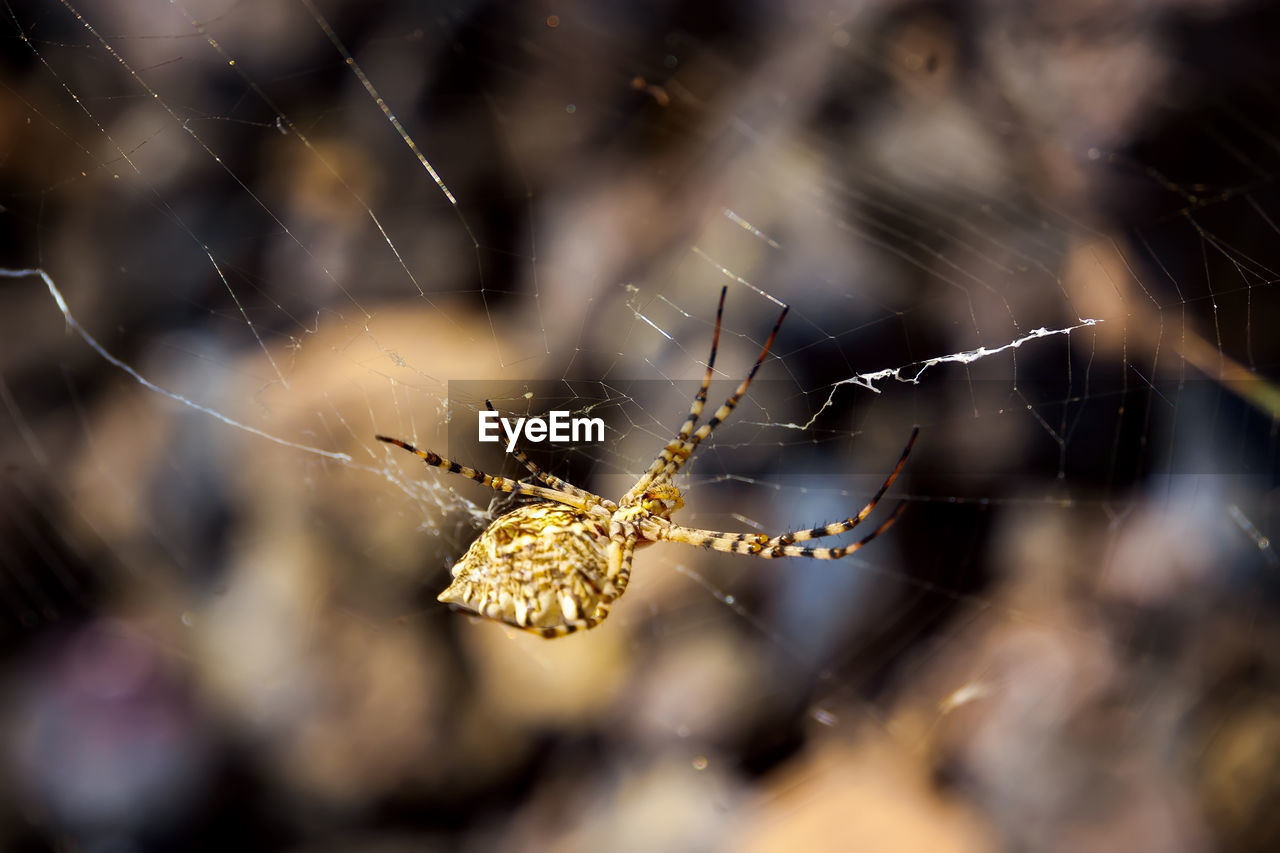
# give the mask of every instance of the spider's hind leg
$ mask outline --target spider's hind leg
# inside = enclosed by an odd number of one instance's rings
[[[905,510],[906,500],[897,505],[888,518],[866,536],[851,545],[826,548],[817,548],[789,543],[790,533],[771,538],[761,534],[738,534],[672,526],[666,532],[666,540],[728,553],[742,554],[769,559],[784,557],[805,557],[824,560],[840,559],[861,549],[892,527]]]
[[[725,552],[753,555],[768,558],[804,556],[819,559],[839,559],[858,550],[886,531],[895,523],[906,507],[906,501],[900,502],[885,521],[869,534],[851,545],[831,548],[813,548],[795,544],[819,538],[840,535],[856,527],[872,513],[901,472],[919,434],[919,427],[915,427],[894,467],[873,496],[857,514],[842,521],[806,529],[797,530],[770,537],[763,534],[721,532],[673,525],[665,530],[667,540]]]

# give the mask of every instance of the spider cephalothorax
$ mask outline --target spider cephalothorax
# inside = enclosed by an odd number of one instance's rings
[[[771,537],[762,534],[730,533],[682,527],[670,519],[685,503],[672,480],[699,444],[735,409],[767,355],[788,310],[784,307],[755,364],[734,392],[704,425],[694,430],[705,405],[716,356],[726,289],[721,291],[708,367],[685,423],[632,488],[616,503],[544,472],[518,449],[513,453],[533,475],[537,485],[487,475],[395,438],[375,437],[419,455],[429,465],[462,474],[496,490],[543,498],[499,516],[474,542],[452,569],[453,581],[438,599],[548,638],[595,626],[608,616],[612,603],[626,591],[636,546],[663,540],[767,558],[802,556],[820,559],[838,559],[854,552],[888,529],[906,506],[901,502],[889,517],[862,539],[844,547],[812,548],[795,543],[847,532],[868,516],[902,470],[919,430],[914,429],[901,457],[878,491],[858,514],[839,522]]]
[[[669,519],[671,513],[684,507],[684,502],[680,492],[672,483],[661,483],[649,487],[638,499],[635,505],[653,516]]]

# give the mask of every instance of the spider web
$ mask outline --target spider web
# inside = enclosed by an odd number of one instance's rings
[[[877,4],[636,9],[580,6],[175,2],[6,2],[3,9],[0,429],[5,465],[0,627],[14,711],[4,733],[17,808],[0,812],[0,841],[166,850],[200,837],[276,850],[341,837],[341,847],[483,844],[705,849],[822,844],[954,848],[1058,842],[1263,846],[1275,836],[1276,592],[1277,318],[1280,147],[1270,11],[1169,2],[1146,12],[1054,4],[973,10]],[[685,526],[773,534],[848,517],[881,485],[914,424],[922,433],[903,475],[868,524],[907,502],[896,527],[845,561],[759,560],[664,544],[639,550],[632,585],[600,628],[554,643],[455,615],[434,602],[454,558],[509,502],[372,438],[395,435],[498,475],[525,476],[512,458],[473,439],[486,399],[516,417],[557,409],[606,419],[604,443],[524,447],[545,470],[613,499],[625,492],[682,422],[706,364],[720,288],[728,287],[711,405],[725,398],[753,363],[783,303],[791,312],[748,397],[681,475]]]

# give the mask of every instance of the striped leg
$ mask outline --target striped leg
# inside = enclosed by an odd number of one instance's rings
[[[624,505],[643,494],[671,459],[682,447],[692,432],[706,404],[708,391],[713,372],[721,329],[723,309],[727,291],[726,285],[720,293],[711,348],[704,377],[697,393],[686,420],[675,439],[666,446],[647,471],[620,501]]]
[[[628,536],[624,542],[622,548],[621,562],[616,577],[613,582],[616,590],[615,599],[620,597],[625,591],[629,583],[635,547],[637,540],[635,536]]]
[[[771,538],[760,534],[741,533],[737,534],[675,526],[671,530],[679,532],[679,538],[668,534],[667,539],[717,550],[753,554],[767,557],[790,556],[810,556],[822,559],[837,559],[859,548],[891,526],[903,510],[906,503],[900,503],[886,523],[856,545],[841,549],[807,549],[793,545],[795,543],[844,533],[854,528],[869,516],[902,471],[919,434],[919,427],[914,427],[908,441],[892,471],[866,505],[855,515],[842,521],[809,529],[789,532]]]
[[[690,435],[683,428],[679,436],[663,449],[648,471],[619,503],[624,506],[634,502],[656,481],[671,479],[693,452],[701,441],[711,434],[718,425],[729,416],[745,394],[757,372],[763,363],[790,308],[785,305],[757,360],[744,380],[707,423]],[[709,382],[711,372],[710,363],[704,385],[700,391],[701,403],[696,401],[686,426],[691,429],[702,410],[706,395],[706,386]],[[719,313],[717,317],[716,342],[719,336]]]
[[[429,466],[441,468],[451,473],[460,474],[495,490],[514,494],[535,496],[569,506],[584,512],[589,512],[600,504],[597,500],[544,487],[527,484],[501,477],[494,477],[478,470],[464,466],[442,457],[429,450],[421,450],[402,440],[375,434],[377,440],[400,447],[422,458]]]
[[[664,539],[723,552],[752,555],[769,559],[784,557],[807,557],[823,560],[833,560],[842,558],[859,550],[893,526],[906,507],[906,500],[898,504],[888,518],[875,529],[858,541],[847,546],[828,548],[815,548],[792,544],[785,544],[784,540],[789,534],[771,539],[759,534],[734,534],[685,528],[674,525],[667,530]]]
[[[656,480],[668,480],[672,478],[692,454],[701,441],[708,437],[733,411],[746,393],[754,377],[766,358],[790,307],[784,307],[775,324],[759,356],[746,377],[713,416],[676,449],[672,450],[671,444],[664,450],[661,458],[668,457]]]
[[[854,528],[868,517],[899,476],[919,434],[918,425],[913,430],[895,466],[875,494],[857,514],[845,520],[805,530],[795,531],[775,537],[767,542],[765,547],[770,548],[823,537],[839,535]]]

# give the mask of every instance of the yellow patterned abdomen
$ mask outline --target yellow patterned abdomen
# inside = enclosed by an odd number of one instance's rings
[[[458,605],[483,616],[502,620],[521,627],[542,629],[552,636],[561,632],[554,630],[581,618],[593,618],[605,592],[613,587],[607,576],[609,538],[606,520],[593,518],[570,507],[550,502],[540,502],[522,506],[499,518],[477,538],[453,568],[453,583],[438,596],[440,601]]]

